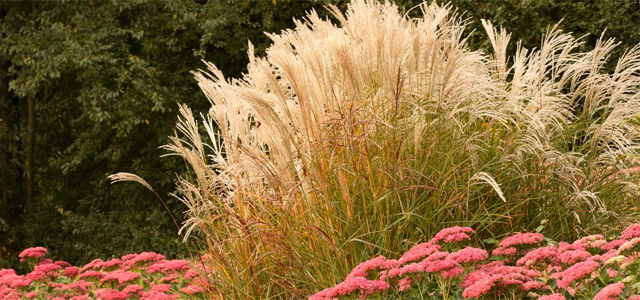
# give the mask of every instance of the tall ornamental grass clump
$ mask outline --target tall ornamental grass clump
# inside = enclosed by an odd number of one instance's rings
[[[464,35],[465,23],[449,6],[425,3],[420,6],[424,16],[415,20],[401,14],[394,4],[355,0],[343,14],[335,7],[329,7],[339,24],[320,18],[312,11],[292,29],[269,35],[274,44],[266,50],[266,57],[256,57],[250,46],[248,72],[240,79],[228,79],[212,64],[194,75],[212,106],[200,125],[188,107],[182,105],[178,132],[166,149],[184,159],[192,169],[192,177],[179,179],[180,199],[189,207],[183,231],[188,236],[196,231],[210,254],[216,289],[224,299],[297,298],[341,281],[355,265],[378,254],[396,256],[440,229],[458,224],[475,227],[481,237],[501,236],[513,230],[531,230],[550,220],[543,233],[554,240],[569,240],[588,231],[607,233],[637,219],[639,126],[640,46],[629,50],[618,62],[613,75],[601,72],[616,42],[601,39],[593,51],[579,53],[580,40],[552,28],[543,38],[539,49],[518,48],[514,56],[506,52],[510,34],[483,21],[494,51],[490,53],[469,49]],[[141,179],[130,174],[116,174],[114,180]]]

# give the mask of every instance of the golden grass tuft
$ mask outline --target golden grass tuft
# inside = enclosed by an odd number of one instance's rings
[[[513,56],[506,51],[511,35],[483,20],[494,53],[470,50],[463,35],[465,25],[449,5],[422,4],[423,18],[411,19],[399,13],[395,4],[355,0],[343,14],[334,6],[328,8],[340,22],[338,26],[311,12],[292,29],[269,35],[273,42],[262,59],[255,56],[250,46],[248,71],[242,79],[228,79],[211,63],[206,71],[195,72],[196,79],[213,106],[202,121],[210,146],[202,142],[201,129],[189,108],[182,104],[178,133],[166,150],[185,159],[194,175],[180,180],[178,197],[188,206],[184,237],[197,233],[212,257],[211,269],[224,299],[300,298],[340,281],[355,264],[376,254],[395,255],[445,227],[461,224],[477,228],[486,237],[535,228],[547,219],[546,236],[568,240],[588,230],[616,230],[630,221],[637,221],[638,173],[625,171],[638,166],[640,97],[640,46],[630,50],[621,58],[613,75],[601,72],[615,41],[601,39],[594,51],[578,52],[579,40],[552,27],[537,50],[519,47]]]

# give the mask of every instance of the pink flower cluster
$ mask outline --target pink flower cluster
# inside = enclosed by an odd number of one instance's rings
[[[498,244],[498,248],[494,249],[492,252],[493,255],[502,256],[514,256],[533,248],[537,247],[544,239],[544,235],[537,233],[519,233],[512,236],[506,238]]]
[[[357,295],[364,299],[374,294],[409,293],[412,285],[421,285],[421,292],[427,291],[430,296],[441,297],[439,288],[434,282],[448,281],[454,289],[459,288],[464,299],[499,299],[505,297],[528,299],[556,300],[565,299],[565,295],[597,300],[622,299],[640,300],[640,295],[634,295],[635,288],[629,288],[640,281],[640,234],[640,224],[633,224],[621,233],[620,239],[608,242],[602,235],[592,235],[579,239],[572,243],[561,242],[556,245],[547,245],[543,234],[533,233],[519,233],[503,239],[491,253],[495,256],[491,260],[486,250],[467,246],[459,250],[449,252],[442,249],[471,239],[469,235],[473,230],[467,227],[454,227],[442,230],[429,242],[415,245],[397,260],[389,260],[382,256],[363,262],[354,269],[342,283],[311,296],[310,300],[338,299],[342,297]]]
[[[48,252],[46,248],[40,247],[33,247],[24,250],[19,254],[20,262],[23,262],[30,258],[38,259],[39,258],[46,256]]]
[[[21,261],[29,261],[37,263],[31,272],[25,275],[18,275],[13,269],[0,269],[0,299],[68,299],[72,300],[91,299],[113,300],[126,299],[154,300],[173,299],[188,297],[205,297],[212,288],[209,284],[209,280],[200,267],[195,267],[187,260],[168,260],[162,255],[151,252],[127,255],[106,261],[97,259],[81,267],[77,267],[63,261],[54,262],[50,259],[43,259],[47,254],[47,249],[40,247],[25,249],[20,255]]]
[[[593,300],[617,300],[622,293],[624,288],[625,288],[625,284],[621,282],[617,282],[619,283],[614,283],[609,285],[605,287],[601,290],[594,296]]]
[[[453,243],[470,240],[469,234],[473,234],[476,232],[472,228],[468,227],[462,227],[456,226],[454,227],[446,228],[437,233],[430,241],[430,243],[435,244],[442,242],[449,243]]]
[[[478,263],[487,259],[488,253],[482,249],[467,247],[459,251],[451,253],[443,250],[440,244],[457,243],[464,240],[470,240],[469,234],[475,232],[469,227],[453,227],[441,231],[429,242],[416,245],[404,254],[397,260],[389,260],[382,256],[371,259],[360,264],[353,269],[344,281],[333,287],[321,291],[310,297],[310,300],[336,299],[341,296],[357,293],[362,299],[377,293],[383,293],[394,287],[400,291],[408,290],[413,282],[413,277],[423,275],[439,276],[446,279],[459,277],[464,271],[464,267]]]

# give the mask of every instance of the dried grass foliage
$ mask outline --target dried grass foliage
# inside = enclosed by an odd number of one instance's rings
[[[297,296],[302,282],[326,287],[331,274],[317,279],[313,263],[305,259],[341,255],[338,234],[347,234],[347,222],[362,222],[367,230],[383,230],[393,214],[410,213],[411,199],[404,199],[406,190],[436,182],[443,184],[463,182],[458,191],[446,194],[442,205],[459,206],[471,193],[471,186],[486,184],[491,191],[480,196],[484,199],[496,199],[507,208],[529,194],[543,193],[543,188],[560,195],[550,200],[548,193],[537,198],[536,209],[566,206],[571,215],[587,215],[612,217],[617,209],[601,198],[601,190],[614,186],[619,191],[620,203],[630,204],[638,194],[638,177],[624,170],[638,166],[640,95],[640,46],[629,50],[619,61],[613,74],[602,73],[608,54],[617,44],[612,40],[601,39],[594,51],[578,52],[582,41],[551,27],[537,50],[519,47],[512,57],[506,51],[511,35],[487,21],[482,21],[495,52],[489,54],[469,49],[463,34],[465,23],[448,5],[422,4],[423,18],[410,19],[400,13],[394,4],[355,0],[344,13],[329,6],[340,25],[321,19],[314,11],[295,23],[297,28],[270,35],[273,45],[266,50],[266,57],[256,57],[250,46],[248,72],[242,79],[228,79],[212,64],[207,64],[208,70],[195,72],[195,78],[213,106],[202,120],[210,145],[205,145],[191,110],[182,104],[178,133],[165,148],[190,164],[194,177],[180,180],[180,199],[188,206],[185,239],[196,228],[206,235],[220,262],[217,271],[232,282],[236,272],[256,285],[239,287],[248,298],[268,292],[259,274],[277,275],[278,284],[291,290],[277,292]],[[437,169],[440,161],[457,162],[464,170]],[[359,210],[369,210],[373,217],[359,216]],[[291,271],[306,266],[310,271]],[[234,255],[237,266],[228,261]],[[559,199],[567,203],[550,203]]]

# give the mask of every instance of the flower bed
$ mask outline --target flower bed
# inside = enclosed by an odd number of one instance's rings
[[[397,259],[387,259],[382,256],[363,262],[353,269],[344,281],[311,296],[309,300],[365,298],[390,299],[412,299],[417,295],[440,299],[536,299],[547,300],[570,299],[625,299],[640,300],[640,224],[632,224],[616,239],[607,241],[602,235],[591,235],[570,243],[564,242],[556,243],[537,233],[518,233],[505,238],[491,251],[466,245],[474,231],[468,227],[453,227],[442,230],[426,243],[417,244]],[[203,268],[185,260],[168,260],[162,255],[151,252],[127,255],[105,261],[97,259],[81,267],[73,266],[66,262],[47,259],[48,250],[39,246],[20,252],[20,261],[28,264],[32,271],[25,275],[19,275],[12,269],[0,269],[0,299],[155,299],[206,299],[213,294]]]
[[[468,227],[453,227],[442,230],[430,241],[416,245],[397,259],[390,259],[380,256],[364,262],[353,269],[343,282],[312,295],[310,300],[365,298],[416,299],[410,296],[420,295],[438,299],[537,299],[546,300],[569,299],[631,299],[640,300],[640,224],[632,224],[617,239],[608,241],[601,235],[591,235],[570,243],[564,242],[556,243],[547,239],[540,233],[518,233],[503,239],[491,253],[483,249],[463,245],[474,231]]]
[[[186,298],[195,299],[207,299],[209,285],[208,280],[201,268],[185,260],[167,260],[163,255],[151,252],[145,252],[138,254],[131,254],[105,261],[97,259],[81,267],[73,266],[63,261],[54,261],[45,258],[48,253],[47,249],[40,247],[28,248],[19,254],[20,261],[29,264],[32,271],[25,275],[19,275],[12,269],[0,269],[0,299],[70,299],[74,300],[89,299],[100,299],[107,300],[126,299],[157,300]]]

